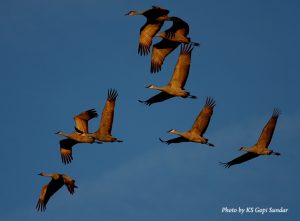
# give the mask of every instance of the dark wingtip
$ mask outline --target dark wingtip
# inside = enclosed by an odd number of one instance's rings
[[[118,96],[118,93],[116,89],[111,88],[111,89],[108,90],[107,96],[107,100],[114,101],[115,101]]]
[[[145,105],[150,106],[151,104],[151,103],[146,101],[138,100],[138,102],[145,104]]]
[[[206,98],[205,106],[210,106],[208,107],[214,108],[216,106],[215,99],[214,101],[213,97],[210,97],[210,96]]]
[[[273,112],[272,117],[280,117],[278,116],[282,114],[280,109],[278,108],[274,108]]]
[[[159,139],[161,142],[166,144],[169,145],[171,143],[166,142],[168,141],[162,140],[160,137]]]
[[[188,44],[181,44],[181,47],[180,54],[191,54],[194,48],[193,45],[194,47],[194,45],[190,43]]]
[[[97,112],[94,108],[92,109],[87,110],[88,115],[92,118],[98,117],[98,113]]]
[[[219,162],[219,165],[223,166],[225,168],[230,168],[231,165],[227,163]]]
[[[211,143],[207,143],[207,145],[211,147],[215,147],[215,145]]]
[[[147,56],[150,52],[150,47],[144,46],[146,45],[139,44],[138,50],[138,54],[142,56]]]
[[[62,163],[66,165],[66,164],[70,164],[71,163],[73,159],[72,155],[61,155]]]

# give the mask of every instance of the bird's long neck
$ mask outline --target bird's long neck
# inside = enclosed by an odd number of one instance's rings
[[[153,85],[149,86],[148,88],[161,91],[164,91],[163,88],[157,87]]]
[[[69,137],[69,134],[65,134],[64,132],[60,131],[55,134],[66,137]]]
[[[132,11],[130,15],[143,15],[144,12]]]
[[[56,180],[59,179],[60,175],[59,174],[45,173],[43,172],[38,175],[49,177],[51,177],[51,178]]]
[[[174,129],[170,130],[169,132],[174,134],[181,135],[182,133]]]

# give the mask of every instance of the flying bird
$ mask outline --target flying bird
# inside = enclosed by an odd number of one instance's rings
[[[51,181],[42,188],[36,207],[37,210],[42,212],[46,210],[46,206],[51,196],[55,193],[64,185],[65,185],[70,193],[71,194],[73,194],[75,188],[79,188],[75,185],[75,180],[73,180],[70,176],[63,174],[54,173],[52,174],[48,174],[43,172],[37,175],[43,176],[47,176],[52,178]]]
[[[182,43],[188,44],[189,43],[193,44],[195,46],[199,46],[200,44],[195,42],[191,42],[190,38],[186,36],[189,34],[189,26],[186,22],[181,19],[177,17],[170,17],[166,15],[165,15],[158,18],[156,19],[160,21],[164,21],[168,20],[173,22],[173,24],[170,28],[165,31],[154,36],[157,37],[161,37],[162,39],[161,41],[153,45],[152,51],[151,62],[150,72],[152,73],[156,73],[160,71],[166,57]]]
[[[148,86],[147,88],[149,88],[161,91],[160,93],[152,97],[145,101],[138,100],[141,102],[145,104],[150,106],[154,103],[161,102],[165,100],[169,99],[175,96],[178,96],[184,98],[191,98],[195,99],[197,97],[193,95],[192,95],[184,89],[189,73],[190,66],[191,62],[191,55],[194,48],[191,44],[184,44],[186,45],[181,45],[180,55],[179,55],[177,63],[174,70],[172,78],[166,86],[160,88],[153,85]]]
[[[76,131],[80,133],[86,134],[88,136],[101,142],[124,142],[112,136],[112,134],[111,134],[114,116],[114,112],[116,99],[118,95],[117,91],[114,89],[110,89],[109,91],[108,89],[107,99],[103,110],[102,115],[100,122],[100,126],[98,130],[96,132],[92,133],[86,133],[78,128],[76,128]]]
[[[163,21],[172,21],[173,23],[173,25],[167,30],[156,35],[155,36],[155,37],[159,37],[167,39],[171,41],[180,42],[186,44],[191,44],[195,46],[200,46],[200,44],[196,42],[192,42],[190,37],[188,37],[189,31],[189,27],[188,23],[181,19],[181,18],[173,16],[170,17],[170,16],[165,15],[160,17],[156,20]]]
[[[203,136],[207,129],[212,115],[213,114],[213,110],[215,106],[215,102],[213,98],[207,96],[205,104],[202,110],[199,114],[194,123],[192,127],[189,131],[185,132],[182,133],[174,129],[172,129],[167,132],[172,133],[179,135],[179,137],[165,141],[160,138],[159,138],[161,142],[168,144],[186,142],[194,142],[198,143],[205,144],[212,147],[215,146],[211,143],[209,143],[207,138],[203,137]]]
[[[70,134],[65,134],[64,132],[60,131],[55,134],[57,134],[68,138],[61,140],[60,141],[60,151],[62,162],[65,164],[70,164],[73,159],[72,152],[72,148],[75,144],[80,143],[92,143],[96,140],[94,138],[86,135],[89,131],[88,130],[88,121],[98,116],[94,108],[81,113],[74,117],[75,124],[75,128],[85,133],[80,133],[76,130]]]
[[[150,51],[150,45],[151,47],[153,37],[156,35],[163,25],[165,21],[161,21],[157,20],[157,18],[164,15],[168,15],[169,11],[169,10],[156,6],[154,6],[150,9],[142,12],[132,11],[131,11],[124,15],[131,15],[129,16],[138,15],[142,15],[146,17],[147,19],[146,23],[140,28],[140,34],[139,41],[138,54],[143,55],[147,55]]]
[[[246,154],[240,156],[226,163],[219,162],[226,168],[232,167],[231,166],[236,164],[240,164],[257,157],[261,155],[269,155],[273,154],[277,156],[281,154],[272,150],[268,149],[268,147],[270,143],[276,126],[277,120],[279,116],[281,113],[279,109],[275,108],[271,117],[263,129],[259,138],[256,144],[249,148],[242,147],[238,150],[247,152],[246,153]]]

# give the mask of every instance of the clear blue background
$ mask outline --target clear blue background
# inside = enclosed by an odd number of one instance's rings
[[[102,220],[111,221],[128,220],[133,221],[174,220],[296,220],[299,216],[300,181],[299,168],[299,147],[300,115],[299,82],[300,62],[299,1],[222,0],[202,1],[130,1],[62,0],[58,1],[42,0],[0,0],[0,38],[1,114],[2,118],[0,160],[1,176],[0,203],[0,220]],[[190,74],[186,87],[191,93],[198,96],[198,100],[176,98],[148,107],[136,101],[155,95],[156,91],[144,87],[150,84],[161,86],[167,84],[173,72],[179,50],[174,51],[166,60],[160,73],[150,75],[150,56],[142,57],[137,54],[139,30],[146,20],[143,16],[123,16],[130,10],[146,10],[153,5],[158,5],[170,9],[170,15],[181,17],[190,24],[190,37],[202,45],[193,51]],[[126,142],[99,145],[81,144],[74,147],[74,163],[65,166],[61,163],[58,141],[62,138],[53,134],[60,130],[67,132],[73,131],[73,117],[82,111],[95,107],[101,115],[108,88],[116,88],[119,93],[116,108],[113,135]],[[207,96],[213,96],[217,104],[211,123],[205,135],[217,146],[212,149],[204,145],[189,143],[168,146],[159,142],[158,137],[169,139],[175,137],[165,132],[173,128],[183,131],[188,130],[202,107]],[[255,144],[263,127],[270,117],[275,106],[282,110],[270,148],[282,153],[280,157],[266,156],[226,169],[218,165],[218,161],[228,161],[242,154],[238,149],[242,146],[248,147]],[[45,213],[38,213],[35,208],[41,188],[50,180],[36,175],[41,171],[67,173],[75,179],[79,187],[72,197],[64,187],[50,199]],[[221,208],[226,207],[284,207],[289,209],[288,214],[258,214],[242,215],[221,213]],[[97,129],[99,118],[90,122],[92,132]],[[164,30],[172,24],[165,23]]]

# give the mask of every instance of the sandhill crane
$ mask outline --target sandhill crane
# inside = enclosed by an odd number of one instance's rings
[[[276,126],[277,120],[279,116],[281,113],[279,109],[275,108],[271,117],[263,129],[259,138],[256,144],[249,148],[242,147],[238,150],[247,152],[247,153],[236,158],[226,163],[219,162],[225,167],[228,168],[232,166],[233,165],[242,163],[254,158],[255,158],[261,155],[269,155],[273,154],[278,156],[281,154],[272,150],[268,149],[268,147],[270,143]]]
[[[162,37],[161,41],[153,45],[152,51],[151,62],[150,72],[153,73],[159,72],[164,61],[167,56],[181,44],[179,43],[190,43],[190,38],[187,37],[187,36],[189,32],[189,26],[186,22],[181,19],[177,17],[170,17],[166,15],[157,18],[157,20],[162,21],[170,20],[173,21],[173,25],[170,28],[163,32],[156,35],[156,37]],[[201,44],[193,42],[191,43],[195,46],[199,46]]]
[[[189,30],[189,25],[185,21],[178,17],[172,16],[171,17],[166,15],[160,17],[156,20],[163,21],[172,21],[173,23],[172,27],[169,29],[154,36],[168,39],[169,40],[183,43],[188,44],[192,44],[195,46],[200,46],[200,44],[196,42],[192,42],[190,38],[189,36],[188,38]]]
[[[213,113],[213,110],[215,106],[215,102],[213,98],[207,96],[205,104],[202,110],[199,114],[194,123],[192,127],[189,131],[181,133],[174,129],[172,129],[167,132],[172,133],[179,135],[179,137],[165,141],[159,138],[161,142],[168,144],[174,143],[187,142],[194,142],[208,145],[209,146],[213,147],[214,145],[208,142],[208,139],[203,137],[204,134],[208,127],[211,117]]]
[[[88,121],[93,118],[97,117],[98,115],[95,110],[96,109],[91,109],[81,113],[74,117],[75,124],[75,128],[79,130],[84,132],[85,133],[80,133],[76,131],[75,131],[70,134],[66,134],[61,131],[57,132],[56,134],[67,137],[66,139],[60,140],[60,150],[62,162],[65,164],[69,164],[73,160],[72,153],[72,148],[75,144],[80,143],[93,143],[95,139],[85,134],[89,132],[88,129]]]
[[[152,43],[153,38],[161,28],[164,22],[165,21],[160,21],[156,20],[157,18],[161,16],[169,14],[169,10],[156,6],[154,6],[150,9],[142,12],[131,11],[126,14],[131,16],[134,15],[144,15],[147,19],[146,23],[141,27],[140,32],[139,42],[138,53],[141,55],[147,55],[150,51],[150,47]]]
[[[107,99],[103,110],[102,115],[100,122],[100,126],[98,130],[94,133],[85,134],[101,142],[124,142],[120,140],[119,140],[111,135],[112,125],[113,125],[114,111],[116,99],[118,95],[117,91],[113,89],[109,89],[111,90],[108,90]],[[80,133],[84,133],[84,131],[83,131],[78,128],[75,129]]]
[[[191,56],[193,48],[191,44],[186,44],[181,46],[180,54],[171,79],[169,83],[165,86],[160,88],[153,85],[148,86],[147,88],[149,88],[161,91],[160,93],[152,97],[145,101],[139,101],[141,100],[138,101],[147,104],[145,105],[150,105],[154,103],[163,101],[175,96],[179,96],[185,98],[196,98],[196,96],[190,95],[190,93],[186,91],[185,91],[184,87],[188,77],[189,73],[190,66],[191,60]]]
[[[64,174],[52,173],[54,174],[49,174],[42,172],[41,173],[37,175],[43,176],[47,176],[52,178],[51,181],[42,188],[36,207],[37,210],[42,212],[46,210],[46,207],[47,203],[52,195],[56,192],[65,184],[70,194],[73,194],[75,188],[79,188],[75,185],[75,180],[74,180],[69,176]]]

